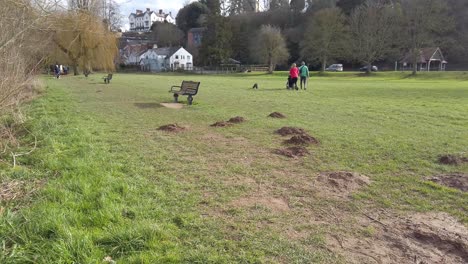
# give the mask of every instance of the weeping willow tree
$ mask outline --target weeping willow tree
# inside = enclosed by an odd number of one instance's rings
[[[71,65],[73,69],[74,75],[79,75],[79,69],[86,73],[95,70],[113,71],[115,67],[114,61],[118,53],[117,43],[117,39],[113,32],[108,31],[107,27],[103,24],[101,19],[89,12],[81,10],[76,12],[68,12],[53,18],[57,21],[54,33],[53,40],[57,49],[54,53],[57,60],[64,59],[66,63]]]

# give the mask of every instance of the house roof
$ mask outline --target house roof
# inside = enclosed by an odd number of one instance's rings
[[[138,54],[138,56],[147,51],[148,49],[148,45],[146,44],[138,44],[134,45],[128,45],[123,48],[126,54]]]
[[[156,53],[157,55],[162,56],[170,57],[180,49],[180,47],[166,47],[162,48],[157,48],[149,49],[152,51]]]
[[[417,59],[419,64],[420,63],[427,63],[427,62],[432,60],[441,61],[445,63],[447,63],[439,47],[430,47],[428,48],[422,48],[419,53],[419,55]],[[407,62],[407,63],[412,61],[412,57],[410,52],[409,52],[403,57],[402,62]]]
[[[229,58],[225,60],[221,63],[224,64],[241,64],[241,62],[232,58]]]
[[[171,17],[169,12],[169,14],[156,12],[154,11],[146,11],[138,14],[134,13],[132,13],[128,16],[131,17],[129,16],[142,17],[146,14],[148,14],[150,17],[153,13],[154,14],[159,17],[163,18],[167,18],[169,15],[172,19],[172,15]]]

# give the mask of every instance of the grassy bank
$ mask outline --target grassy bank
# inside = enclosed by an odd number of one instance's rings
[[[121,263],[232,263],[236,262],[327,263],[347,262],[326,248],[326,234],[337,230],[337,226],[310,223],[311,216],[332,206],[348,212],[367,207],[409,211],[445,211],[467,224],[468,197],[466,193],[426,181],[427,176],[468,171],[467,165],[455,166],[442,165],[437,162],[439,155],[466,153],[468,144],[468,91],[464,75],[460,74],[441,81],[420,77],[408,79],[389,74],[379,74],[371,78],[329,76],[325,78],[313,78],[307,91],[288,91],[284,89],[285,75],[197,76],[116,74],[111,85],[101,84],[99,77],[68,77],[58,80],[48,79],[47,94],[33,103],[27,128],[38,138],[38,149],[30,155],[19,158],[20,167],[9,169],[3,164],[2,181],[21,181],[37,191],[23,199],[2,203],[0,238],[5,246],[0,252],[0,263],[100,263],[107,255]],[[356,193],[351,200],[316,199],[311,184],[319,172],[340,170],[358,172],[371,177],[372,184]],[[310,155],[302,159],[293,160],[273,154],[271,150],[282,147],[282,139],[272,132],[285,125],[302,127],[320,140],[320,146],[309,147]],[[159,103],[172,101],[168,89],[186,79],[202,81],[201,88],[193,106],[178,110],[161,107]],[[248,122],[227,128],[211,128],[210,123],[242,115]],[[158,126],[174,123],[187,127],[186,131],[176,134],[157,131]],[[250,200],[286,201],[287,207],[270,207]],[[265,117],[272,111],[278,111],[288,116],[283,121]],[[296,237],[291,233],[305,231],[307,236]],[[257,82],[261,88],[257,91],[250,89]]]

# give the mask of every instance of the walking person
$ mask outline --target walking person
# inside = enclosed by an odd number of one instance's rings
[[[60,69],[58,64],[56,64],[54,68],[55,77],[58,79],[60,78]]]
[[[298,90],[297,82],[299,75],[299,70],[296,66],[296,63],[293,63],[291,66],[290,73],[289,71],[290,79],[290,86],[293,90],[294,89]]]
[[[299,69],[300,75],[300,88],[306,90],[309,77],[309,70],[307,66],[306,66],[304,61],[302,61],[301,66]]]

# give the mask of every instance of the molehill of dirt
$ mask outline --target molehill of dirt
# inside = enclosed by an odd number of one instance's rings
[[[158,130],[169,132],[180,132],[185,130],[185,128],[180,126],[176,124],[167,124],[169,125],[165,125],[158,128]]]
[[[449,154],[447,155],[443,155],[439,157],[439,163],[449,165],[460,165],[464,163],[468,162],[468,157],[458,156],[460,155],[453,155]]]
[[[306,156],[309,152],[306,148],[299,146],[293,146],[295,147],[290,147],[282,149],[278,149],[274,150],[274,153],[280,155],[286,156],[287,157],[294,158]]]
[[[269,117],[276,118],[285,118],[287,117],[283,114],[279,112],[274,112],[270,114]]]
[[[238,116],[231,118],[227,121],[230,123],[234,123],[233,124],[237,123],[241,123],[246,121],[245,118]]]
[[[245,118],[239,116],[231,118],[227,121],[219,121],[209,126],[216,127],[223,127],[232,126],[230,125],[241,123],[246,121]]]
[[[212,124],[209,126],[216,127],[224,127],[231,126],[232,124],[232,123],[224,121],[220,121],[218,122],[217,122],[213,124]]]
[[[446,186],[451,188],[455,188],[465,192],[468,192],[468,174],[458,173],[454,173],[450,174],[440,175],[427,179],[438,184]]]
[[[282,136],[295,135],[299,135],[306,134],[305,130],[300,128],[290,127],[282,127],[282,128],[274,132]]]
[[[284,144],[303,145],[314,144],[319,144],[319,141],[315,138],[305,133],[304,134],[298,135],[296,135],[287,140],[284,141]]]

